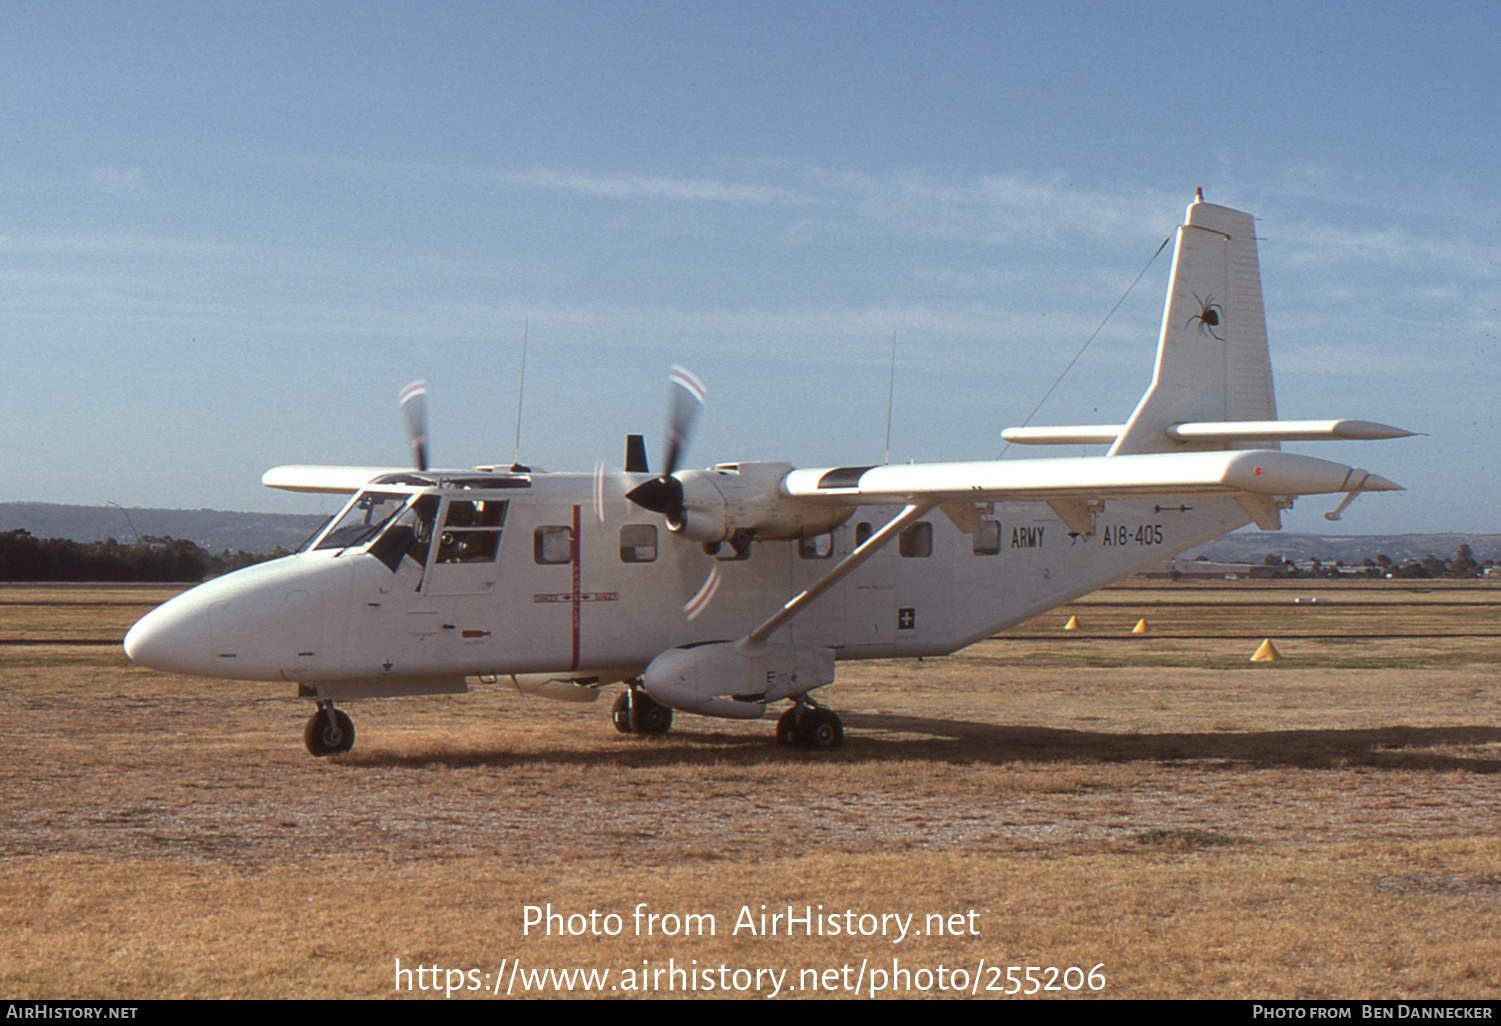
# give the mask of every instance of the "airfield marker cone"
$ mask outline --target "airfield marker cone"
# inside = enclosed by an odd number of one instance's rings
[[[1133,634],[1139,635],[1148,633],[1149,627],[1145,618],[1141,618],[1133,628],[1131,632]]]
[[[1068,620],[1063,629],[1066,630],[1079,630],[1081,626],[1076,615],[1071,615]]]
[[[1283,657],[1269,638],[1263,641],[1250,658],[1250,662],[1279,662]]]

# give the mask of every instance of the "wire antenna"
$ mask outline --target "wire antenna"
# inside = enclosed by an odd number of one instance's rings
[[[529,317],[524,320],[521,360],[518,390],[516,431],[515,436],[515,446],[513,456],[513,467],[521,466],[519,457],[523,412],[523,403],[529,323]]]
[[[1166,237],[1132,282],[1118,299],[1050,387],[1046,391],[1019,427],[1027,426],[1040,409],[1112,317],[1166,246],[1174,238],[1170,235]],[[996,458],[1002,457],[1012,444],[1008,441]]]

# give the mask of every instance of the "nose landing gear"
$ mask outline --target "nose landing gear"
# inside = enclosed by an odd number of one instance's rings
[[[333,702],[325,700],[317,702],[317,710],[307,722],[304,732],[305,745],[313,756],[320,757],[347,752],[353,747],[355,732],[352,722],[346,714],[334,708]]]

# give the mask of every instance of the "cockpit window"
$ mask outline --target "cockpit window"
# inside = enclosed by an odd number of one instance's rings
[[[335,524],[317,542],[315,549],[340,549],[364,544],[372,539],[380,530],[412,497],[407,493],[362,492],[347,506]]]
[[[398,571],[404,558],[410,558],[418,568],[425,567],[432,540],[435,518],[440,499],[433,495],[421,495],[383,529],[378,539],[369,546],[368,552],[386,564],[393,573]]]

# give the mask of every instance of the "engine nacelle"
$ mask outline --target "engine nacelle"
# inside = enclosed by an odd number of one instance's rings
[[[668,529],[701,543],[721,543],[739,535],[774,540],[816,536],[832,530],[849,518],[854,507],[834,506],[788,497],[781,493],[780,482],[793,469],[790,464],[775,462],[720,464],[710,470],[686,471],[673,475],[683,488],[682,514],[668,517]]]
[[[757,719],[765,715],[767,703],[799,695],[832,682],[836,673],[834,651],[828,648],[795,649],[761,644],[743,648],[732,642],[717,642],[667,650],[649,662],[642,678],[645,689],[653,699],[672,708],[705,715],[739,719]]]

